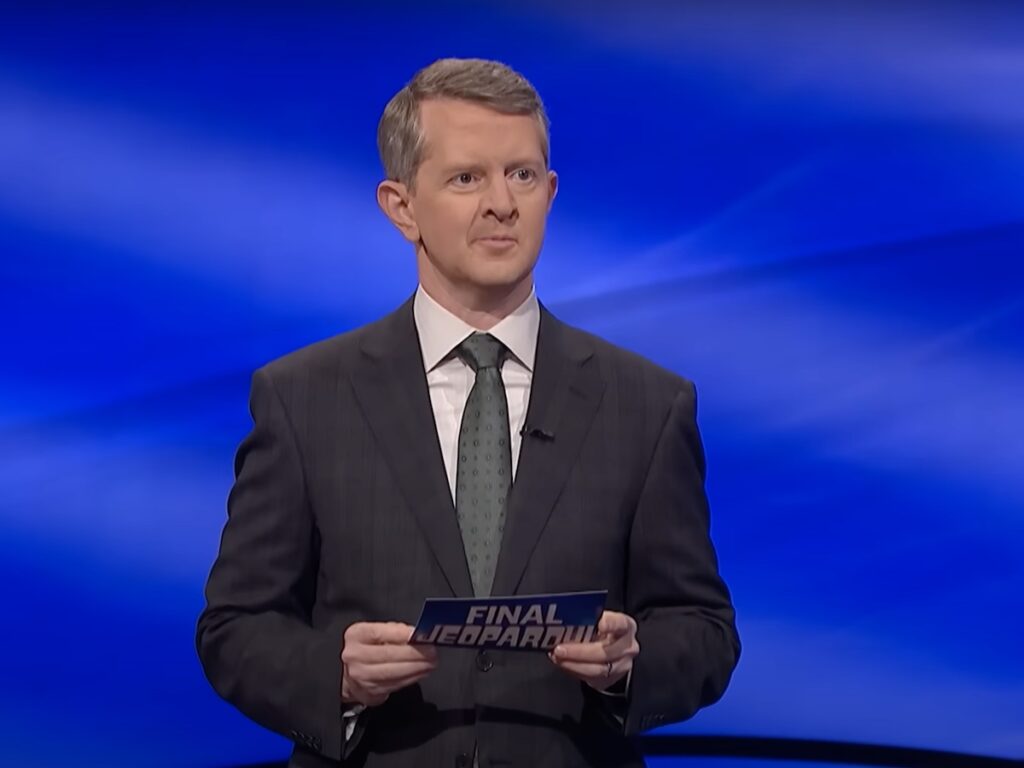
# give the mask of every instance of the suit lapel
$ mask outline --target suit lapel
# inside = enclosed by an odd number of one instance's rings
[[[534,374],[525,424],[527,429],[541,430],[546,436],[523,435],[515,480],[509,497],[505,529],[492,591],[494,595],[514,594],[531,555],[565,483],[598,408],[605,387],[585,335],[573,332],[542,307]]]
[[[471,597],[473,593],[460,532],[440,448],[410,299],[403,306],[368,329],[362,344],[363,363],[353,370],[352,381],[356,397],[403,495],[415,516],[455,596]]]

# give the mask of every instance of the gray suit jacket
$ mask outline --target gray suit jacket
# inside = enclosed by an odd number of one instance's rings
[[[208,579],[206,607],[198,621],[197,646],[207,677],[218,693],[259,724],[294,739],[291,766],[453,766],[470,765],[475,749],[481,766],[642,766],[630,734],[689,717],[723,694],[741,652],[728,590],[720,578],[709,532],[702,447],[695,421],[695,392],[689,381],[561,322],[543,308],[526,425],[551,437],[524,436],[493,588],[493,595],[608,589],[608,609],[629,612],[637,621],[641,652],[635,661],[628,697],[616,700],[598,693],[554,667],[544,653],[442,651],[437,671],[361,716],[357,735],[346,743],[341,718],[339,657],[345,628],[356,621],[416,621],[425,597],[473,595],[436,431],[410,301],[382,320],[292,353],[255,372],[251,393],[252,431],[240,446],[219,554]]]

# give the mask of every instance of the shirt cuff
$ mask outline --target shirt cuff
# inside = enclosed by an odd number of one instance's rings
[[[356,704],[345,708],[342,712],[342,717],[344,728],[344,734],[345,742],[348,742],[352,737],[357,723],[358,717],[367,707],[362,704]]]

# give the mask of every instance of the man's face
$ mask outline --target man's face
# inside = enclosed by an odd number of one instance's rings
[[[423,157],[409,196],[409,207],[422,244],[418,249],[421,276],[425,268],[455,291],[487,292],[508,290],[529,281],[543,241],[546,219],[557,187],[557,177],[545,167],[539,122],[531,115],[507,115],[470,102],[440,98],[420,103],[420,121],[425,143]]]

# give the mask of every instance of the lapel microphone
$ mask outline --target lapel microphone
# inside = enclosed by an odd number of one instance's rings
[[[537,438],[544,441],[554,441],[554,434],[538,427],[525,426],[520,431],[520,435],[524,437],[530,437]]]

